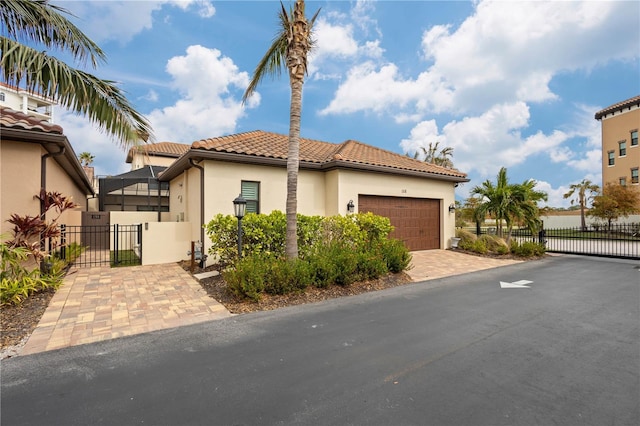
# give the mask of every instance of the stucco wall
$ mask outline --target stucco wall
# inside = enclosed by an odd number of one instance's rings
[[[11,225],[5,221],[14,213],[24,215],[37,216],[40,212],[40,201],[35,197],[41,190],[41,156],[47,153],[39,144],[2,140],[0,150],[0,227],[2,234],[10,231]],[[85,194],[69,177],[53,158],[47,158],[47,179],[46,186],[48,191],[56,191],[72,199],[78,206],[75,211],[86,211],[87,201]],[[80,215],[68,211],[61,215],[59,222],[71,225],[80,225]],[[58,213],[49,213],[48,218],[55,217]]]
[[[633,130],[638,130],[640,126],[640,108],[636,108],[631,111],[610,115],[602,119],[602,140],[603,144],[602,163],[602,167],[603,185],[609,182],[618,183],[620,178],[626,178],[627,185],[637,191],[640,191],[640,184],[631,184],[631,168],[640,166],[640,145],[631,146],[630,133]],[[626,156],[620,156],[618,141],[626,141]],[[615,163],[612,167],[608,165],[608,151],[614,151]]]
[[[169,263],[189,259],[188,252],[191,246],[191,224],[188,222],[149,222],[147,226],[143,226],[142,237],[142,265]]]

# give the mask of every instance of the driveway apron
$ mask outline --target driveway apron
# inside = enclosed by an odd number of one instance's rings
[[[24,355],[120,337],[229,317],[230,313],[224,306],[209,296],[196,280],[176,263],[157,265],[114,268],[100,267],[73,270],[66,276],[62,286],[55,294],[39,323],[19,354]]]

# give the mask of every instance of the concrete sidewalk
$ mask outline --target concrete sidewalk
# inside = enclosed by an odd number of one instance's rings
[[[176,263],[159,265],[112,268],[100,267],[74,270],[67,275],[61,288],[57,291],[36,328],[19,354],[24,355],[120,337],[229,317],[231,313],[222,305],[208,295],[194,278]],[[512,264],[520,261],[487,258],[469,255],[449,250],[413,251],[413,267],[407,272],[414,282],[429,280]]]

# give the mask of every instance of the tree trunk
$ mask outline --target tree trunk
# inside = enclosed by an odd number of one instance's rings
[[[301,120],[302,92],[303,80],[292,79],[291,84],[290,125],[287,164],[287,174],[286,225],[286,236],[285,251],[287,259],[296,259],[298,256],[297,231],[297,189],[299,162],[300,128]]]

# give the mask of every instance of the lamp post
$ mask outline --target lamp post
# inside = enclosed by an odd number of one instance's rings
[[[245,216],[247,200],[243,198],[241,194],[233,200],[234,209],[234,213],[238,220],[238,232],[237,230],[238,238],[238,258],[240,259],[242,256],[242,227],[241,222],[244,216]]]

